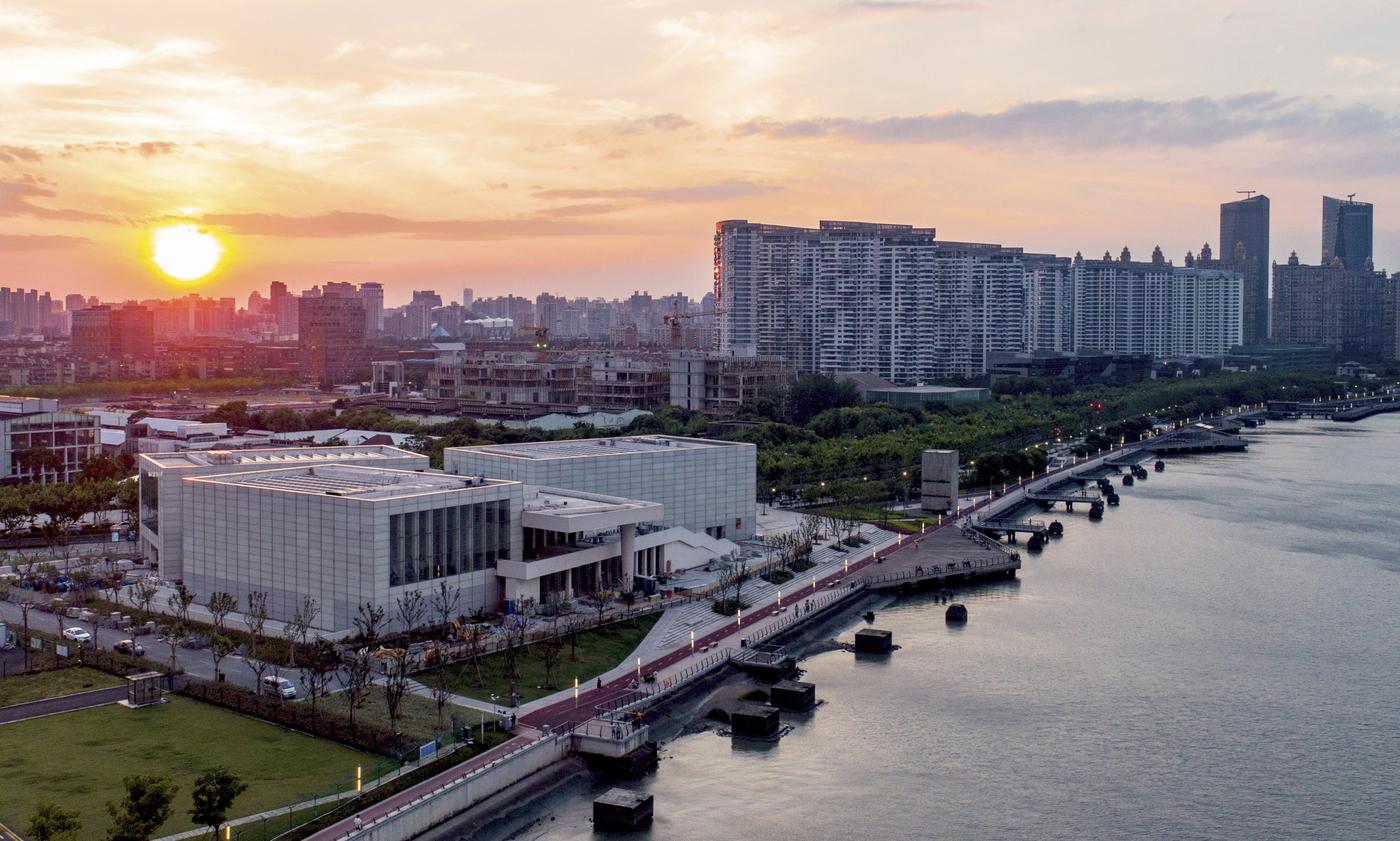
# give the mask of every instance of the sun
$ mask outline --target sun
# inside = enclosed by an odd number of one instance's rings
[[[152,235],[152,258],[156,265],[166,274],[175,279],[183,281],[193,281],[204,277],[216,268],[224,253],[224,247],[215,236],[191,224],[179,224],[156,229]]]

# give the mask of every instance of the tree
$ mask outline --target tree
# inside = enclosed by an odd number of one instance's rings
[[[307,647],[300,667],[302,684],[307,690],[314,720],[319,698],[325,695],[329,684],[340,664],[340,657],[334,645],[329,640],[319,637]]]
[[[554,673],[560,659],[564,642],[560,631],[558,614],[556,613],[553,619],[550,634],[538,643],[545,670],[545,684],[547,688],[556,689]]]
[[[176,592],[167,597],[167,605],[177,616],[181,624],[188,625],[190,620],[189,613],[190,608],[196,600],[196,594],[188,590],[184,584],[180,583],[176,588]]]
[[[252,419],[248,411],[247,401],[230,401],[222,404],[213,411],[200,417],[200,421],[204,423],[226,423],[230,428],[241,429],[249,429],[252,425]]]
[[[32,841],[74,841],[82,826],[78,810],[67,810],[54,803],[47,803],[39,806],[30,816],[27,832]]]
[[[226,631],[226,617],[237,608],[237,601],[232,594],[222,591],[216,591],[210,595],[206,606],[210,613],[213,626],[216,632],[221,634]]]
[[[216,681],[222,680],[221,661],[236,649],[236,645],[233,640],[223,634],[216,631],[209,636],[209,645],[215,668],[215,677]]]
[[[249,787],[236,774],[224,767],[216,767],[207,770],[196,780],[192,791],[193,807],[190,811],[191,820],[196,824],[210,827],[212,836],[217,839],[218,831],[226,819],[234,800]]]
[[[320,611],[317,601],[314,597],[308,595],[303,597],[302,601],[294,611],[292,622],[300,638],[302,645],[306,645],[309,631],[314,625]]]
[[[148,576],[139,579],[132,585],[126,589],[127,600],[135,607],[139,609],[142,623],[149,621],[153,602],[159,596],[159,588],[153,577]]]
[[[409,656],[406,650],[399,649],[385,660],[386,668],[385,680],[382,686],[386,708],[390,721],[392,733],[398,737],[398,724],[402,711],[402,700],[407,691],[410,671]]]
[[[170,778],[153,775],[135,775],[124,779],[126,794],[122,803],[108,802],[107,809],[114,822],[107,834],[107,841],[148,841],[170,816],[172,802],[179,789]]]
[[[475,685],[479,687],[485,684],[481,669],[481,657],[484,652],[487,630],[482,624],[474,622],[469,626],[465,640],[467,644],[469,661],[473,667],[476,679]]]
[[[99,453],[83,461],[76,480],[83,481],[117,480],[125,477],[126,471],[120,459]]]
[[[448,625],[453,619],[460,601],[461,593],[460,588],[448,585],[447,581],[441,581],[438,586],[433,592],[431,603],[432,609],[439,626],[446,631]]]
[[[19,450],[12,455],[12,462],[23,471],[27,471],[33,474],[33,479],[43,482],[45,471],[57,474],[63,470],[64,466],[63,456],[58,452],[45,446],[36,446]]]
[[[176,652],[179,641],[185,635],[187,626],[178,621],[165,629],[165,638],[170,650],[170,666],[171,672],[175,672],[177,668]]]
[[[598,627],[602,627],[610,598],[612,594],[612,589],[609,583],[600,580],[598,589],[592,593],[593,607],[596,613],[596,623]]]
[[[372,684],[372,672],[373,660],[367,647],[361,647],[352,651],[343,661],[343,668],[336,672],[337,679],[344,688],[348,715],[352,734],[354,730],[356,711],[362,707],[368,698],[369,691]]]
[[[247,609],[245,615],[245,623],[249,631],[250,640],[245,652],[244,660],[255,676],[255,693],[260,694],[262,690],[262,678],[268,667],[264,657],[267,640],[265,629],[268,614],[266,591],[251,591],[247,597]]]
[[[428,609],[428,605],[420,592],[416,590],[411,590],[400,594],[395,603],[396,617],[405,636],[410,634],[422,625],[424,615]]]
[[[365,602],[359,606],[357,614],[353,622],[360,640],[366,647],[371,648],[378,642],[386,614],[385,609],[370,602]]]
[[[119,483],[113,499],[115,506],[123,512],[127,527],[132,529],[136,527],[139,514],[139,483],[133,478]]]

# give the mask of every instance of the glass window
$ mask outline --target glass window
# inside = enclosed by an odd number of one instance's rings
[[[390,569],[390,586],[400,586],[403,582],[403,557],[400,544],[401,534],[401,516],[396,514],[389,517]]]

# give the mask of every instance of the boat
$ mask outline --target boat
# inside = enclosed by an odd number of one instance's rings
[[[1064,526],[1060,521],[1056,520],[1049,525],[1049,534],[1053,537],[1061,537],[1064,533]]]
[[[1166,466],[1164,461],[1160,459],[1155,462],[1155,468],[1156,472],[1161,472],[1165,471]]]
[[[868,622],[873,622],[875,618],[875,613],[872,611],[867,611],[863,614],[863,618]]]
[[[1102,519],[1105,510],[1103,502],[1095,501],[1097,502],[1092,503],[1089,510],[1089,518],[1095,520]]]
[[[1135,482],[1135,477],[1130,473],[1122,476],[1121,482],[1123,486],[1132,486]]]
[[[1117,506],[1120,502],[1120,498],[1118,494],[1114,493],[1111,493],[1106,496],[1106,501],[1109,506]]]
[[[949,605],[945,612],[945,621],[952,623],[961,623],[968,621],[968,612],[965,606],[959,603],[954,603]]]
[[[1031,535],[1027,543],[1027,548],[1032,551],[1038,551],[1044,548],[1044,539],[1041,534],[1037,533]]]

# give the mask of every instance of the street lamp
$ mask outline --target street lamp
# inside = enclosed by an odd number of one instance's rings
[[[636,669],[638,681],[642,680],[641,679],[641,658],[639,655],[636,659]]]

